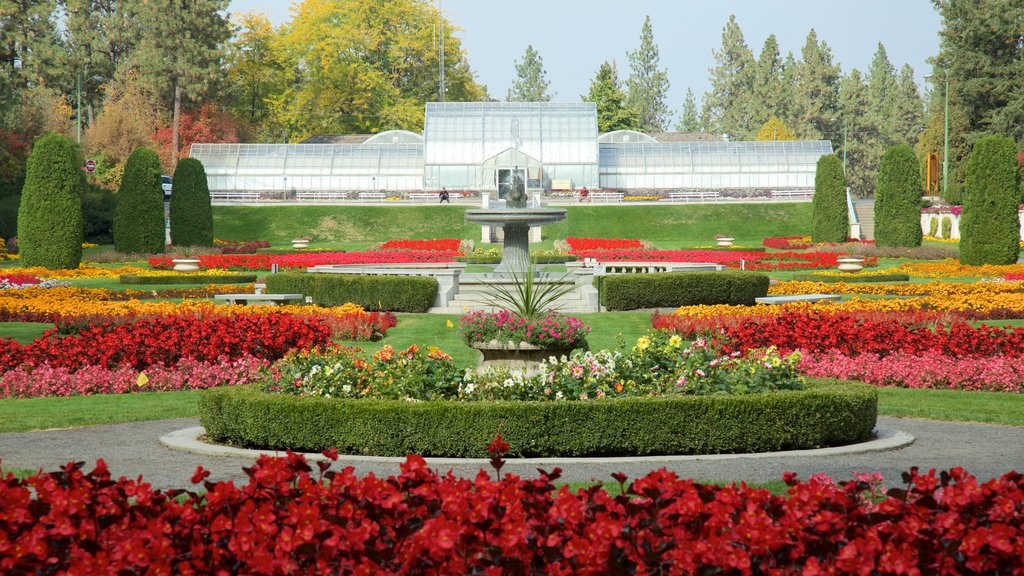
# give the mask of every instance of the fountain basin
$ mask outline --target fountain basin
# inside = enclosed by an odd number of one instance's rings
[[[517,224],[529,226],[538,226],[557,222],[566,219],[566,209],[548,208],[525,208],[523,209],[473,209],[465,211],[465,217],[467,221],[490,226],[504,226],[508,224]]]

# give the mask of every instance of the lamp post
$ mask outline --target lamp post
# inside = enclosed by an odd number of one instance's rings
[[[941,193],[943,194],[947,191],[948,181],[948,165],[949,143],[949,75],[948,68],[943,70],[944,74],[944,139],[943,162],[943,176]],[[934,80],[934,74],[927,74],[924,79]]]

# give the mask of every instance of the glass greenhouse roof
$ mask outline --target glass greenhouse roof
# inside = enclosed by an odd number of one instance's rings
[[[632,168],[641,170],[662,167],[684,172],[761,171],[787,171],[809,167],[812,173],[820,156],[833,153],[830,141],[759,141],[721,142],[695,141],[689,142],[648,143],[600,143],[600,168],[602,173],[626,171]]]

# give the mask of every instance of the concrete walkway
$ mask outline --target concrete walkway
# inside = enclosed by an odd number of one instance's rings
[[[632,477],[640,476],[651,470],[664,467],[690,478],[708,481],[742,480],[752,482],[780,480],[784,471],[794,471],[804,478],[821,471],[838,480],[850,480],[852,471],[881,471],[890,486],[900,483],[900,474],[912,467],[946,469],[960,465],[983,481],[1013,470],[1024,470],[1024,428],[1016,427],[880,417],[877,427],[910,433],[917,438],[911,446],[894,451],[838,456],[785,456],[751,459],[738,458],[671,462],[632,461],[569,463],[562,465],[564,481],[577,482],[595,479],[611,482],[610,474],[621,471]],[[160,443],[159,438],[169,433],[199,425],[197,419],[176,419],[47,431],[0,434],[0,460],[4,467],[55,470],[69,461],[84,460],[90,465],[100,458],[105,459],[114,476],[141,477],[158,488],[188,487],[191,474],[199,464],[212,471],[211,480],[233,480],[244,483],[247,479],[241,468],[252,464],[252,458],[206,456],[170,449]],[[391,462],[342,461],[334,467],[351,465],[361,474],[372,472],[381,476],[397,473],[398,465]],[[526,476],[536,475],[536,465],[510,460],[503,471]],[[452,469],[458,475],[473,477],[481,467],[476,462],[443,467],[442,472]]]

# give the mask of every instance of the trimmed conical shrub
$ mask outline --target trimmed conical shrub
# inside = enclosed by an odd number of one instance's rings
[[[113,224],[114,243],[116,251],[124,253],[158,253],[164,250],[166,236],[164,216],[163,195],[161,184],[161,166],[158,154],[151,149],[139,147],[132,153],[126,163],[120,187],[118,191]]]
[[[171,243],[176,246],[213,246],[213,223],[211,203],[206,173],[201,161],[191,158],[186,158],[179,161],[173,177],[173,186],[170,204]]]
[[[51,269],[63,269],[78,268],[82,255],[83,221],[81,206],[81,195],[85,185],[84,175],[81,168],[84,162],[80,149],[67,137],[50,133],[37,138],[26,164],[26,178],[18,214],[18,237],[21,266],[39,266]]]
[[[1019,255],[1020,227],[1018,215],[1019,188],[1015,145],[1010,138],[999,136],[989,136],[981,139],[975,144],[968,163],[964,188],[962,217],[960,224],[961,239],[960,246],[960,260],[963,264],[974,265],[991,264],[1002,265],[1015,263]]]
[[[849,232],[849,219],[845,193],[845,180],[840,159],[834,155],[824,155],[817,162],[815,181],[815,192],[812,204],[812,220],[811,225],[813,242],[841,243],[847,240]]]
[[[920,246],[922,241],[921,210],[922,185],[917,159],[912,148],[908,145],[898,145],[889,149],[882,158],[878,173],[874,209],[875,240],[878,246],[913,247]]]

